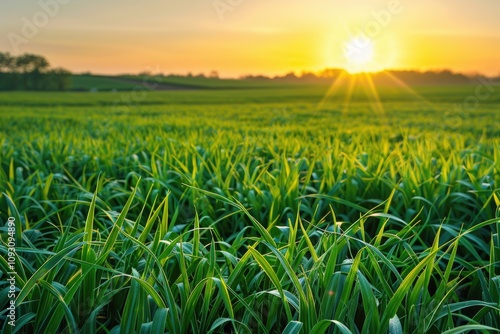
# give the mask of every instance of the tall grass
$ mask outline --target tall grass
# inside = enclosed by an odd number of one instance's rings
[[[417,105],[394,102],[386,104],[387,114],[374,117],[366,103],[354,104],[346,115],[339,104],[326,104],[321,111],[309,103],[277,104],[152,105],[113,111],[101,106],[71,106],[55,107],[48,103],[29,108],[12,105],[1,107],[0,158],[0,218],[15,217],[17,224],[17,326],[11,329],[4,320],[7,301],[5,228],[2,228],[0,302],[2,331],[24,333],[433,333],[494,332],[500,327],[500,209],[499,177],[500,138],[492,121],[499,106],[487,105],[458,130],[445,128],[440,120],[447,104],[436,105],[436,110],[420,109]]]

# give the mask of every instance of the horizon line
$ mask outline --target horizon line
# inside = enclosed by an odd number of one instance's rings
[[[392,68],[374,71],[363,71],[352,73],[345,69],[340,67],[329,67],[316,71],[310,70],[293,70],[280,74],[264,74],[260,73],[250,74],[248,73],[235,76],[229,76],[219,75],[219,70],[209,70],[202,72],[189,71],[184,73],[166,72],[163,71],[155,73],[147,71],[133,72],[124,72],[112,74],[110,73],[98,73],[91,70],[73,72],[73,75],[87,75],[111,77],[117,76],[132,75],[172,76],[185,77],[197,77],[201,76],[208,78],[223,80],[242,80],[251,77],[262,77],[268,79],[272,79],[283,78],[287,76],[293,75],[297,78],[302,78],[307,75],[312,74],[320,78],[330,78],[319,76],[321,72],[330,71],[336,71],[343,72],[350,76],[362,75],[367,74],[375,75],[387,72],[413,72],[419,74],[433,73],[437,74],[444,73],[450,73],[453,75],[461,75],[470,78],[478,77],[495,78],[500,78],[500,71],[496,74],[486,74],[480,71],[456,71],[449,68],[436,69]]]

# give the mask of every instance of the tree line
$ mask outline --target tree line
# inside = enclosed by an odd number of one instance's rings
[[[397,82],[393,78],[394,76],[409,85],[443,85],[468,84],[477,82],[477,79],[484,76],[478,75],[467,75],[460,73],[456,73],[449,70],[433,71],[427,71],[423,72],[414,70],[385,70],[380,72],[370,73],[371,80],[377,85],[393,85]],[[270,77],[259,75],[258,76],[250,75],[240,77],[240,79],[247,80],[258,80],[262,81],[267,80],[282,82],[315,83],[331,83],[331,80],[339,77],[343,75],[364,76],[364,74],[349,74],[345,69],[326,69],[319,72],[310,72],[304,71],[300,74],[296,74],[292,72],[285,74],[287,75]],[[499,81],[500,77],[495,78],[489,78],[495,81]]]
[[[0,90],[7,90],[62,91],[70,89],[71,81],[71,72],[62,68],[50,68],[49,62],[42,56],[31,54],[24,54],[16,57],[9,54],[0,52]]]

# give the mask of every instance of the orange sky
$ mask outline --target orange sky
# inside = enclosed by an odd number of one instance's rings
[[[76,72],[87,71],[110,74],[151,70],[167,73],[206,73],[216,69],[222,76],[238,76],[244,74],[282,74],[289,71],[318,70],[328,67],[349,67],[349,61],[346,57],[346,43],[359,36],[368,35],[373,43],[373,59],[366,67],[367,71],[385,68],[410,69],[450,69],[463,72],[477,72],[493,75],[500,75],[500,0],[447,0],[433,1],[387,0],[357,0],[352,3],[330,0],[319,0],[312,2],[292,0],[146,0],[141,2],[128,0],[45,0],[38,1],[18,0],[1,6],[0,19],[2,30],[0,37],[0,50],[15,54],[30,52],[45,55],[52,64],[62,66]]]

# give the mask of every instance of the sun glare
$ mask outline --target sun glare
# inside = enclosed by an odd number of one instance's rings
[[[347,42],[344,46],[344,55],[347,61],[347,65],[346,67],[347,71],[353,74],[363,72],[369,72],[374,70],[374,46],[373,41],[367,38],[360,37],[354,38]]]

